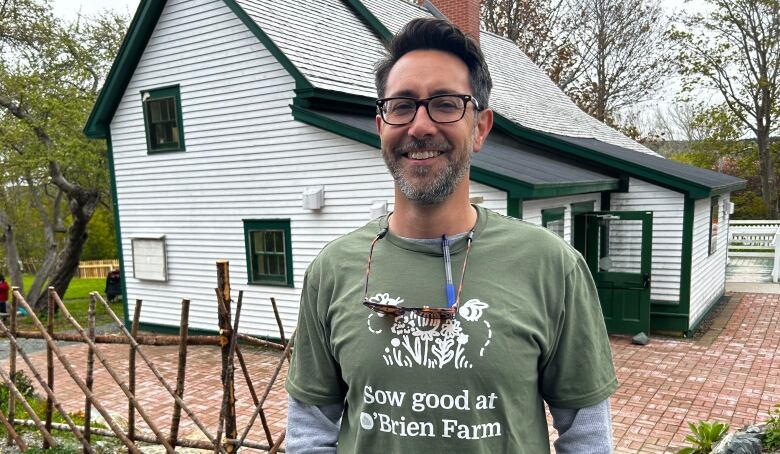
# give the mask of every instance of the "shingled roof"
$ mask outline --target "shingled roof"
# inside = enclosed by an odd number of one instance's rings
[[[412,18],[433,16],[428,10],[403,0],[310,0],[303,2],[284,0],[223,0],[291,74],[296,82],[296,104],[300,107],[316,107],[336,102],[370,115],[375,95],[373,67],[384,51],[383,42]],[[496,112],[497,129],[521,139],[524,143],[536,141],[551,149],[600,166],[606,166],[655,181],[698,197],[743,187],[743,180],[701,169],[683,169],[688,166],[658,158],[654,152],[584,113],[534,64],[511,41],[483,31],[479,38],[495,83],[490,104]],[[119,101],[166,4],[166,0],[141,0],[138,10],[85,128],[85,133],[91,137],[105,137]],[[495,168],[501,163],[487,158],[475,159],[475,167],[484,159],[483,166]],[[508,151],[503,149],[500,153],[506,159]],[[316,99],[328,99],[317,105]],[[655,157],[649,161],[641,156]]]

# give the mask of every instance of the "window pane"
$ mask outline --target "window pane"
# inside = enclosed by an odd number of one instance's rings
[[[253,253],[257,254],[262,252],[263,238],[262,240],[263,232],[261,231],[255,231],[251,233],[251,243]]]
[[[149,106],[150,120],[153,124],[161,121],[161,107],[159,101],[149,101]]]
[[[290,259],[287,255],[289,252],[285,242],[287,231],[279,226],[279,222],[267,222],[268,227],[273,226],[278,227],[263,229],[264,223],[260,221],[249,221],[257,224],[246,229],[246,233],[250,252],[250,264],[251,270],[247,270],[250,274],[252,283],[276,285],[293,285],[289,280],[287,268]]]
[[[151,100],[147,102],[147,109],[150,134],[151,134],[150,140],[152,148],[173,147],[178,147],[179,143],[179,131],[177,121],[175,98],[164,98]]]
[[[164,113],[165,111],[164,120],[169,121],[175,121],[176,116],[175,109],[174,98],[168,98],[163,101],[165,105]]]
[[[564,219],[559,219],[561,220],[550,221],[546,224],[546,228],[554,233],[560,237],[564,237]]]
[[[608,222],[609,228],[607,235],[608,246],[601,256],[599,262],[601,270],[613,272],[636,273],[641,273],[642,220],[612,220]]]
[[[277,272],[276,274],[280,276],[285,276],[286,274],[285,257],[284,255],[278,255],[277,257],[276,255],[277,267]]]

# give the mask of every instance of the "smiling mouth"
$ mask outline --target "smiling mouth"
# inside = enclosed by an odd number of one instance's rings
[[[415,151],[404,154],[405,157],[412,160],[425,160],[429,159],[434,158],[442,154],[442,151]]]

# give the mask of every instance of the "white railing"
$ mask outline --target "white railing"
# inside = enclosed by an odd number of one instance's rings
[[[733,220],[729,222],[728,255],[733,256],[767,258],[773,258],[773,268],[771,274],[773,282],[780,282],[780,220]]]

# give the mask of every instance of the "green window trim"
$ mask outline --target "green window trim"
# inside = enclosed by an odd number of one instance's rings
[[[247,284],[294,287],[290,219],[243,219],[247,268]]]
[[[141,91],[143,118],[148,154],[185,151],[184,132],[182,114],[180,90],[178,85]],[[162,136],[163,142],[157,139]]]
[[[708,240],[708,256],[714,254],[717,250],[718,225],[720,221],[719,196],[711,197],[709,231]]]
[[[594,209],[595,205],[595,201],[589,201],[585,202],[579,202],[571,204],[571,208],[572,216],[576,215],[595,211]]]
[[[564,207],[555,208],[545,209],[542,210],[542,226],[552,231],[562,238],[564,237],[565,227],[564,225],[565,209]],[[560,229],[554,229],[550,228],[554,222],[560,222]]]

